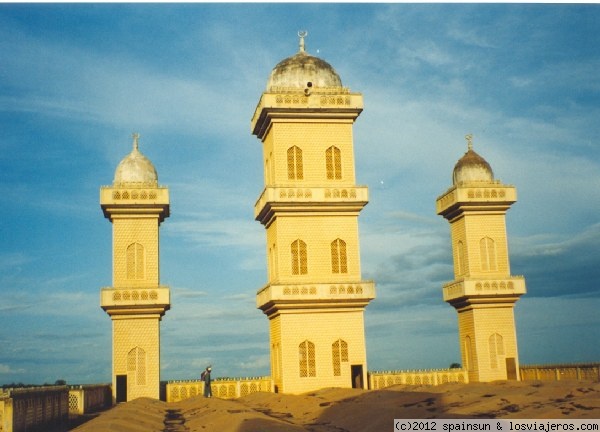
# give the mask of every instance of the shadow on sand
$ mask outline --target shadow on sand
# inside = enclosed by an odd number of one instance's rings
[[[600,384],[576,382],[569,383],[522,383],[446,384],[435,387],[414,387],[398,386],[372,391],[353,389],[323,389],[309,394],[293,395],[266,393],[255,393],[236,400],[207,399],[200,396],[175,403],[169,403],[143,398],[119,405],[77,428],[76,432],[181,432],[185,431],[252,432],[308,431],[313,432],[364,432],[393,430],[394,419],[408,418],[421,419],[445,418],[449,419],[518,417],[523,418],[600,418]]]

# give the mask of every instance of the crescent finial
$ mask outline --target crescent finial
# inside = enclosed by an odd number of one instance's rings
[[[138,141],[140,136],[139,133],[134,133],[132,134],[133,140],[133,146],[134,150],[138,150]]]
[[[300,51],[303,52],[305,51],[305,45],[304,38],[308,35],[308,31],[304,30],[300,30],[302,31],[298,31],[298,35],[300,39],[299,44]]]
[[[470,133],[465,136],[465,138],[467,141],[468,150],[472,150],[473,145],[472,140],[473,139],[473,135]]]

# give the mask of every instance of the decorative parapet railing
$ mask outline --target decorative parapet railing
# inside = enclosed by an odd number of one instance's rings
[[[368,186],[347,186],[325,187],[299,187],[271,186],[265,188],[255,204],[255,218],[262,218],[261,215],[267,212],[268,203],[275,203],[278,205],[289,205],[299,203],[326,203],[334,205],[351,205],[351,207],[358,207],[359,211],[368,201]]]
[[[600,363],[576,363],[572,364],[537,365],[520,365],[520,376],[522,381],[539,380],[545,381],[548,380],[554,381],[561,380],[583,380],[596,381],[600,382]]]
[[[406,385],[438,385],[448,383],[468,383],[468,374],[466,370],[457,368],[451,369],[421,370],[393,371],[376,371],[368,373],[369,389],[374,390],[401,384]]]
[[[304,118],[317,117],[324,117],[348,119],[355,119],[360,113],[364,107],[362,93],[352,93],[346,88],[309,88],[303,89],[278,87],[280,88],[272,88],[270,92],[263,94],[257,105],[251,121],[251,128],[253,133],[261,138],[268,128],[269,118],[278,117],[288,118],[290,113],[300,108]]]
[[[297,87],[275,86],[271,86],[268,92],[269,94],[284,95],[289,95],[293,96],[300,95],[307,95],[304,89]],[[343,95],[350,94],[350,89],[347,87],[312,87],[311,94],[326,95]]]
[[[146,305],[150,306],[157,305],[166,305],[170,304],[170,291],[168,287],[162,286],[154,288],[121,288],[105,287],[101,289],[101,307],[108,307],[131,306]]]
[[[274,392],[273,383],[270,377],[247,377],[245,378],[218,378],[212,381],[211,386],[212,396],[224,399],[232,399],[242,397],[251,393],[262,392]],[[166,396],[167,402],[176,402],[204,394],[204,382],[197,380],[189,380],[187,381],[168,381],[166,388]]]
[[[315,301],[334,302],[340,300],[355,300],[358,302],[367,302],[375,298],[375,285],[373,281],[361,281],[359,282],[349,283],[283,284],[269,284],[258,291],[257,296],[257,307],[276,301]]]
[[[102,186],[100,190],[100,202],[104,204],[115,203],[123,204],[128,203],[169,203],[169,192],[168,187],[145,184],[134,185],[130,184],[122,184],[124,185]]]
[[[463,297],[474,296],[482,296],[491,295],[496,296],[501,295],[518,296],[526,293],[524,276],[512,276],[508,278],[484,279],[479,279],[471,280],[465,279],[448,283],[443,286],[443,294],[444,302]]]
[[[438,214],[449,207],[457,203],[467,203],[471,202],[478,203],[484,202],[493,203],[512,203],[517,200],[517,196],[515,187],[511,185],[505,185],[498,181],[481,185],[477,184],[462,184],[458,186],[454,186],[445,193],[437,198],[436,203],[436,209]]]
[[[44,387],[10,389],[0,394],[0,432],[23,432],[33,430],[48,430],[59,425],[64,425],[68,422],[69,410],[69,395],[67,386],[48,386]]]
[[[112,404],[112,399],[111,384],[100,384],[98,385],[87,385],[69,386],[69,413],[82,415],[88,413],[104,409],[110,407]]]

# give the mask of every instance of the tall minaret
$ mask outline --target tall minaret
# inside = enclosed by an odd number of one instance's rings
[[[257,306],[269,317],[270,331],[271,371],[277,391],[288,393],[300,393],[326,387],[363,387],[366,382],[367,365],[364,330],[364,308],[375,296],[374,282],[361,280],[358,226],[358,215],[368,201],[368,187],[355,185],[352,125],[363,109],[362,95],[342,87],[340,78],[331,65],[306,53],[304,45],[305,32],[300,32],[300,48],[298,53],[280,62],[273,70],[251,121],[252,133],[262,140],[265,187],[255,206],[255,217],[266,227],[268,284],[257,292]]]
[[[112,379],[113,398],[117,403],[141,397],[159,398],[160,372],[160,319],[170,307],[170,288],[159,285],[159,225],[169,214],[169,195],[167,187],[159,186],[157,173],[153,165],[138,149],[138,135],[134,134],[133,151],[119,163],[115,173],[113,185],[101,187],[100,201],[104,216],[113,223],[113,286],[101,290],[101,307],[110,315],[113,325],[113,356]]]
[[[514,186],[506,185],[494,179],[490,165],[472,149],[472,136],[467,134],[468,150],[455,166],[453,174],[453,186],[437,199],[437,213],[450,221],[455,280],[443,286],[443,299],[456,308],[458,315],[459,338],[463,365],[468,371],[470,381],[483,382],[497,380],[519,380],[519,366],[513,305],[526,291],[524,277],[510,275],[510,270],[505,218],[506,211],[517,200]]]

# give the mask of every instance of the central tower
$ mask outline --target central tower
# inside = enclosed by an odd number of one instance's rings
[[[368,187],[355,185],[355,176],[352,125],[363,109],[362,95],[343,88],[339,74],[326,62],[305,52],[304,45],[305,32],[300,32],[300,52],[278,63],[273,70],[251,121],[252,133],[262,140],[265,187],[255,206],[255,216],[266,228],[268,284],[257,292],[257,306],[269,317],[270,333],[271,374],[278,392],[300,393],[326,387],[364,387],[367,368],[364,329],[364,309],[375,296],[374,282],[361,280],[358,227],[358,215],[368,201]]]

